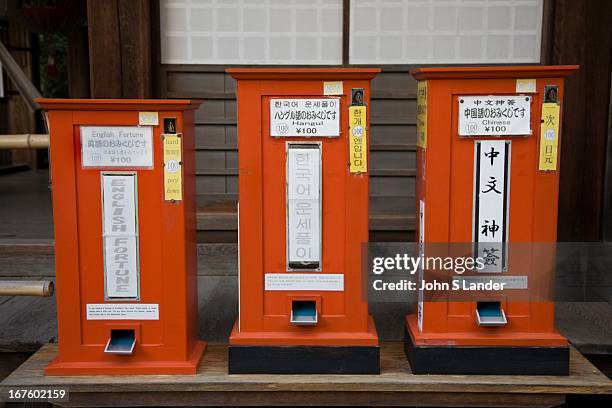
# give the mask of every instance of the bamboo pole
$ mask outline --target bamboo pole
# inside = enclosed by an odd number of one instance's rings
[[[0,280],[0,296],[35,296],[48,297],[53,295],[54,291],[54,283],[51,281],[10,281]]]
[[[7,149],[30,149],[49,148],[49,134],[0,134],[0,150]]]

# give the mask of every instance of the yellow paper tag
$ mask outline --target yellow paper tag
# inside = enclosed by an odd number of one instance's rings
[[[417,87],[417,146],[422,148],[426,148],[427,142],[427,81],[419,81]]]
[[[367,172],[367,117],[366,106],[349,106],[349,160],[350,164],[349,169],[350,173],[363,173]]]
[[[164,199],[167,201],[177,201],[182,200],[182,163],[181,134],[167,135],[163,135],[163,150],[164,172]]]
[[[560,106],[556,103],[542,103],[542,109],[540,135],[540,145],[539,166],[539,170],[553,171],[557,170],[558,142],[558,138],[560,114]]]

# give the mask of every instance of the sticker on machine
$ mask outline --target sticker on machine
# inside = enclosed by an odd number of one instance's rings
[[[318,273],[314,274],[304,273],[265,273],[265,291],[305,290],[326,291],[344,291],[344,274],[324,274]]]
[[[153,304],[127,303],[125,304],[114,303],[112,304],[86,304],[86,314],[87,320],[159,320],[159,304]]]
[[[489,95],[480,96],[458,96],[458,128],[459,136],[526,136],[531,135],[531,97],[524,95],[498,96]]]
[[[340,98],[334,98],[300,99],[298,98],[284,99],[272,98],[270,101],[270,135],[273,137],[338,137],[340,133]]]

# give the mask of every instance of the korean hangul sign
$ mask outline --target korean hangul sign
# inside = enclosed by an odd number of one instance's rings
[[[474,240],[476,248],[476,256],[484,259],[485,267],[478,272],[502,272],[506,266],[506,251],[505,244],[507,239],[508,211],[508,195],[510,179],[510,164],[511,142],[504,140],[484,140],[475,142],[475,171],[474,194]]]
[[[274,137],[338,137],[340,128],[339,124],[340,118],[340,98],[300,99],[296,98],[286,99],[271,98],[270,101],[270,135]]]
[[[81,126],[82,167],[153,167],[152,127],[126,126]]]
[[[363,173],[367,172],[367,117],[366,106],[351,106],[349,110],[349,169],[350,173]]]
[[[321,152],[320,145],[315,143],[305,144],[293,144],[289,143],[287,151],[287,259],[289,269],[319,269],[321,258]]]
[[[458,125],[459,136],[527,136],[531,134],[530,124],[531,120],[531,97],[523,95],[503,96],[459,96]]]

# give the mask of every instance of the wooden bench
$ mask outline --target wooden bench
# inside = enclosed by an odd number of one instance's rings
[[[138,406],[259,405],[315,405],[420,406],[554,406],[564,403],[566,395],[589,394],[612,394],[612,383],[575,349],[571,350],[571,374],[566,377],[542,376],[470,376],[412,375],[400,342],[383,343],[381,350],[381,375],[227,375],[227,345],[210,344],[195,376],[106,376],[84,377],[44,377],[43,368],[56,356],[57,346],[52,343],[44,346],[0,384],[0,392],[6,392],[9,388],[26,387],[69,387],[70,401],[59,405],[72,406]]]

